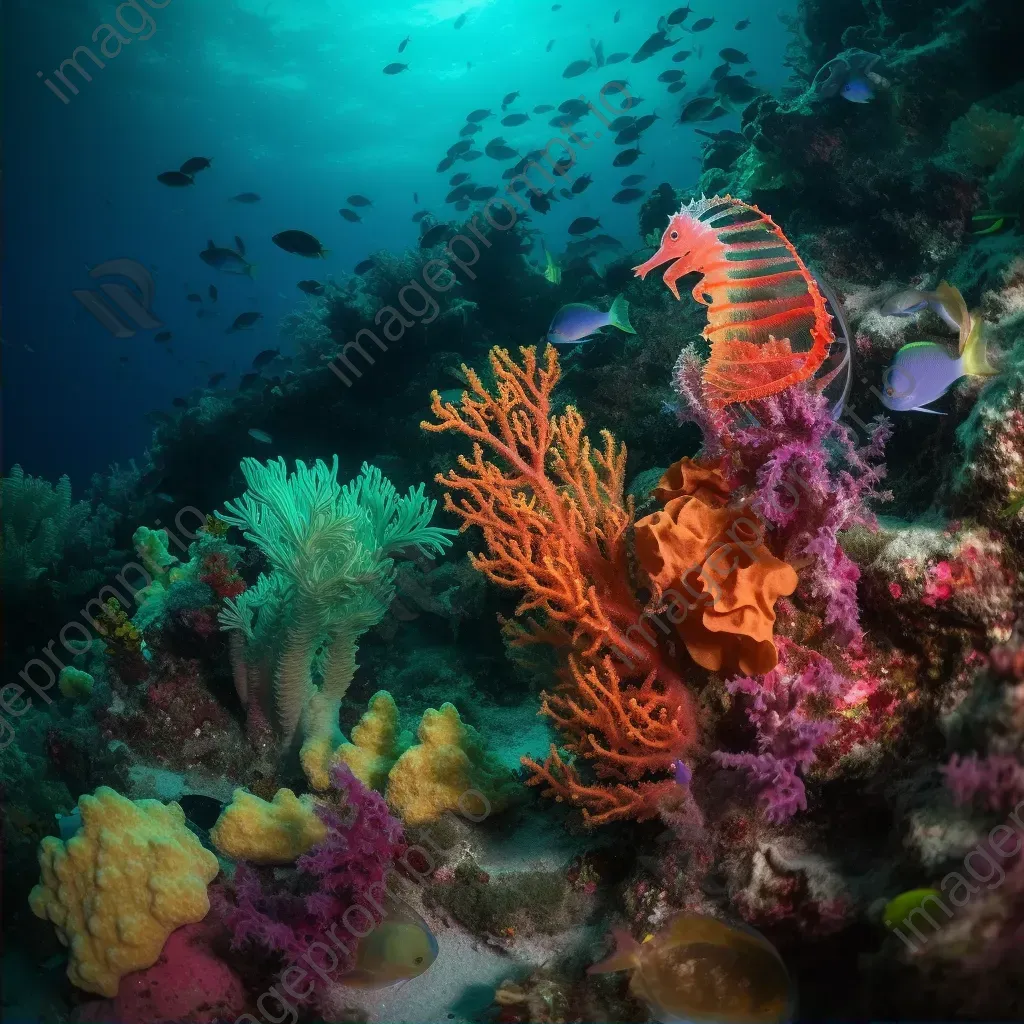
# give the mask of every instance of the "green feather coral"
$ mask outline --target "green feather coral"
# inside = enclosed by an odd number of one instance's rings
[[[394,596],[395,567],[391,555],[413,546],[432,557],[447,548],[455,531],[429,526],[437,503],[425,497],[422,483],[402,497],[377,468],[364,464],[359,477],[343,487],[337,482],[338,456],[329,467],[320,459],[311,467],[299,461],[290,475],[282,458],[262,464],[248,457],[240,465],[249,489],[217,515],[220,520],[243,530],[245,538],[263,549],[272,569],[236,599],[228,599],[219,617],[223,629],[232,631],[231,653],[236,688],[245,705],[272,689],[275,716],[285,746],[289,744],[304,717],[305,756],[310,745],[335,747],[340,741],[336,711],[355,673],[358,638],[383,618]]]

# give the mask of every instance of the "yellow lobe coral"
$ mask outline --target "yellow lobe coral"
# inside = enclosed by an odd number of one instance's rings
[[[345,763],[357,778],[367,786],[384,793],[390,772],[404,751],[409,747],[411,737],[399,733],[399,710],[392,696],[387,690],[380,690],[370,699],[368,708],[351,732],[351,742],[342,743],[335,753],[334,760]]]
[[[418,730],[419,743],[404,752],[389,773],[387,799],[406,825],[415,826],[434,821],[447,811],[458,811],[472,818],[481,818],[506,808],[519,791],[516,775],[487,752],[482,738],[475,728],[463,723],[454,705],[445,702],[440,710],[426,709]]]
[[[42,877],[28,898],[34,915],[52,922],[62,943],[69,947],[68,977],[78,988],[113,998],[123,975],[155,964],[169,935],[180,926],[201,921],[209,911],[207,885],[219,872],[218,860],[187,827],[182,809],[175,803],[165,805],[155,800],[131,801],[107,787],[100,787],[94,795],[84,795],[77,801],[83,825],[66,843],[54,837],[43,838],[38,854]]]
[[[290,789],[282,788],[275,795],[272,802],[268,802],[242,789],[235,789],[231,803],[224,809],[210,833],[210,838],[218,850],[226,856],[259,864],[285,864],[293,861],[326,838],[326,827],[316,815],[311,797],[297,797]]]
[[[309,699],[302,713],[304,739],[299,754],[300,763],[312,789],[323,793],[330,788],[329,769],[332,754],[343,739],[338,723],[340,698],[328,696],[321,692],[315,692]]]

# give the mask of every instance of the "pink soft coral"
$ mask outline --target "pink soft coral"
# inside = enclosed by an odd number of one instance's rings
[[[372,907],[379,907],[386,877],[404,846],[402,826],[388,811],[383,797],[364,786],[343,763],[331,767],[330,780],[340,799],[338,808],[321,803],[316,811],[328,829],[328,837],[296,862],[296,876],[286,880],[240,862],[235,873],[233,899],[223,891],[211,890],[211,899],[233,934],[232,946],[236,949],[250,943],[272,954],[281,954],[286,964],[307,952],[313,940],[323,942],[323,936],[351,908],[357,905],[373,917]]]
[[[1005,755],[991,755],[982,759],[974,754],[965,757],[953,755],[947,765],[942,769],[947,787],[952,794],[955,802],[960,805],[978,802],[991,811],[1000,811],[1015,804],[1024,797],[1024,766],[1016,757]]]
[[[816,750],[832,738],[838,728],[836,722],[819,716],[821,706],[832,706],[849,684],[824,657],[779,637],[776,642],[780,657],[779,666],[760,678],[739,677],[726,684],[729,693],[749,696],[745,706],[747,718],[756,731],[757,754],[716,752],[713,756],[724,767],[746,770],[769,821],[782,822],[807,807],[805,786],[802,777],[816,759]]]
[[[826,399],[809,385],[795,386],[769,398],[746,403],[730,419],[712,409],[701,386],[702,363],[692,348],[686,348],[676,365],[674,382],[682,400],[681,419],[694,422],[703,430],[704,451],[710,458],[723,458],[733,488],[749,491],[751,507],[773,532],[769,545],[775,554],[792,565],[808,565],[800,583],[807,594],[823,603],[824,621],[833,627],[837,643],[859,642],[861,635],[857,589],[860,571],[840,547],[838,533],[858,524],[874,528],[877,521],[867,505],[872,500],[887,500],[891,495],[878,489],[885,475],[884,447],[892,432],[888,420],[880,418],[869,425],[866,443],[859,447],[851,429],[831,417]]]

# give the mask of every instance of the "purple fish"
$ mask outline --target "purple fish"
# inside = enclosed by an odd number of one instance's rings
[[[621,294],[613,302],[609,310],[604,312],[590,305],[581,303],[573,303],[563,306],[555,315],[550,325],[547,337],[548,341],[555,344],[571,344],[586,340],[595,332],[607,326],[613,326],[627,333],[636,334],[629,321],[628,303]]]
[[[673,762],[675,774],[674,777],[677,784],[684,787],[688,787],[692,779],[692,770],[681,760],[677,760]]]

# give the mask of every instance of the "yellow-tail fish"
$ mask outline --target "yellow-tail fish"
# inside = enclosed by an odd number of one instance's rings
[[[546,262],[544,273],[546,280],[553,284],[559,284],[563,275],[561,269],[550,253],[546,249],[544,250]]]
[[[338,978],[339,982],[347,986],[366,988],[384,988],[419,976],[429,969],[438,956],[438,944],[428,925],[416,911],[404,903],[388,899],[384,904],[386,915],[381,923],[357,942],[353,969]]]
[[[942,396],[957,380],[966,375],[992,376],[999,372],[988,363],[986,345],[982,331],[983,322],[980,317],[970,315],[958,290],[943,282],[936,293],[942,305],[956,321],[960,335],[959,355],[954,355],[943,346],[932,342],[913,342],[899,349],[883,376],[883,392],[879,394],[883,405],[894,411],[914,411],[943,415],[927,405]]]
[[[657,1019],[665,1024],[704,1022],[716,1024],[776,1024],[789,1020],[795,1009],[795,990],[778,952],[760,933],[744,925],[730,925],[713,918],[682,913],[672,918],[658,933],[639,944],[625,930],[615,929],[616,950],[609,958],[587,969],[589,974],[631,970],[630,989],[633,995],[646,1002]]]

